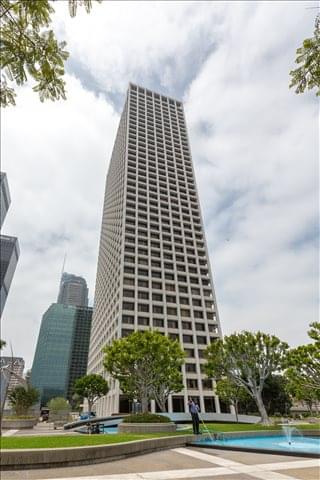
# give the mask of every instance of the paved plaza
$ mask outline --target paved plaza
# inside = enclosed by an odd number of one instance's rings
[[[311,459],[296,457],[215,450],[200,448],[177,448],[106,463],[91,465],[61,468],[17,471],[6,471],[1,473],[1,480],[38,480],[42,479],[61,480],[157,480],[173,480],[177,479],[184,480],[192,479],[197,480],[251,480],[255,479],[266,480],[320,480],[319,459]]]

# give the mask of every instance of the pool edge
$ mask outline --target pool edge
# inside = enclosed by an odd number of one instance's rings
[[[308,452],[294,452],[287,450],[275,450],[260,448],[262,449],[243,447],[233,446],[211,445],[205,444],[201,445],[194,442],[186,443],[190,447],[205,448],[232,451],[236,451],[252,453],[257,453],[279,455],[292,456],[296,457],[313,458],[320,458],[320,454],[316,453]]]

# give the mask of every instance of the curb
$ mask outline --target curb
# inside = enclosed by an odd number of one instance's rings
[[[186,445],[194,440],[194,435],[178,435],[176,436],[164,437],[152,439],[148,439],[116,444],[91,446],[61,448],[49,449],[18,449],[14,450],[8,449],[1,451],[1,470],[14,470],[65,467],[79,465],[84,465],[107,462],[111,461],[161,450],[169,449]]]

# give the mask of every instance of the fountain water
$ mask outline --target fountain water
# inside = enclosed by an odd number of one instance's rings
[[[291,445],[292,443],[292,436],[295,435],[302,437],[302,433],[295,427],[290,425],[281,425],[282,427],[282,429],[286,437],[288,444]]]

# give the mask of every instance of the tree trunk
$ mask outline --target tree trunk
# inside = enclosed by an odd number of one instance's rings
[[[90,414],[92,410],[91,411],[92,407],[92,403],[90,399],[89,401],[89,398],[87,399],[88,403],[88,408],[89,416]]]
[[[239,422],[238,415],[238,402],[237,399],[234,403],[235,413],[236,417],[236,421],[237,423]]]
[[[148,413],[148,398],[144,396],[144,397],[141,398],[141,401],[142,413]]]
[[[261,423],[265,425],[269,425],[271,423],[269,419],[268,415],[263,402],[261,393],[260,391],[256,391],[255,394],[255,399],[261,418]]]

